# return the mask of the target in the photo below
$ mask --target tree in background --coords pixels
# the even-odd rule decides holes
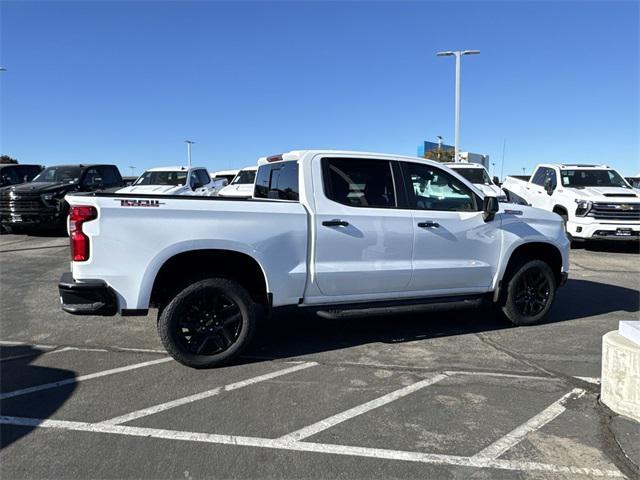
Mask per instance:
[[[1,155],[0,158],[0,164],[18,164],[18,161],[8,155]]]
[[[455,153],[454,149],[435,149],[427,151],[424,155],[424,158],[441,162],[453,162],[454,160]]]

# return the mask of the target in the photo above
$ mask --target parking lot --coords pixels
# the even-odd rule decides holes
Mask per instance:
[[[611,413],[598,402],[602,334],[617,328],[618,321],[638,319],[640,263],[636,245],[604,244],[580,246],[572,250],[570,279],[559,295],[545,324],[519,329],[495,319],[488,309],[335,321],[298,313],[263,324],[251,351],[238,364],[214,370],[193,370],[177,364],[164,353],[155,330],[155,311],[147,317],[74,317],[59,310],[56,282],[69,265],[67,238],[4,235],[0,237],[2,449],[0,459],[3,478],[492,478],[536,478],[635,477],[637,471],[617,442],[632,446],[640,441],[636,427],[621,437],[611,423]]]

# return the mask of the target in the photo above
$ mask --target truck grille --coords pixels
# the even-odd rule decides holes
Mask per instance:
[[[640,221],[640,203],[594,203],[587,216],[600,220],[634,221]]]
[[[45,204],[42,201],[39,193],[18,193],[11,191],[0,193],[0,215],[10,215],[35,214],[40,213],[47,208]]]

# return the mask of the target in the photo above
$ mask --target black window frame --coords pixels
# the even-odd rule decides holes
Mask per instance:
[[[340,205],[353,208],[357,208],[394,209],[407,209],[406,195],[404,186],[400,179],[401,174],[396,160],[381,158],[328,156],[321,158],[322,183],[323,189],[323,194],[326,199]],[[394,190],[395,205],[383,206],[355,205],[343,203],[332,198],[333,191],[330,181],[329,162],[332,160],[361,161],[386,162],[390,167],[392,183]]]
[[[483,210],[483,205],[482,198],[463,182],[440,167],[427,163],[404,161],[399,161],[399,166],[401,170],[404,189],[407,200],[407,208],[414,211],[426,211],[449,212],[455,213],[466,212],[479,212]],[[410,181],[410,173],[407,169],[407,165],[416,165],[436,170],[444,176],[448,177],[453,181],[459,184],[462,188],[470,197],[473,203],[474,209],[472,210],[427,209],[417,208],[417,203],[415,194],[412,183],[408,184]]]

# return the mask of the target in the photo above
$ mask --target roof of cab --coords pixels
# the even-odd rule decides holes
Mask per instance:
[[[318,155],[334,156],[375,158],[393,160],[405,160],[414,161],[418,160],[426,163],[443,164],[423,158],[385,153],[360,151],[338,150],[295,150],[283,153],[266,157],[260,157],[258,161],[259,164],[276,161],[298,161]]]
[[[151,172],[160,171],[188,171],[190,167],[180,166],[170,166],[166,167],[157,167],[148,169],[145,171],[153,171]],[[191,170],[196,169],[205,169],[205,167],[191,167]]]

